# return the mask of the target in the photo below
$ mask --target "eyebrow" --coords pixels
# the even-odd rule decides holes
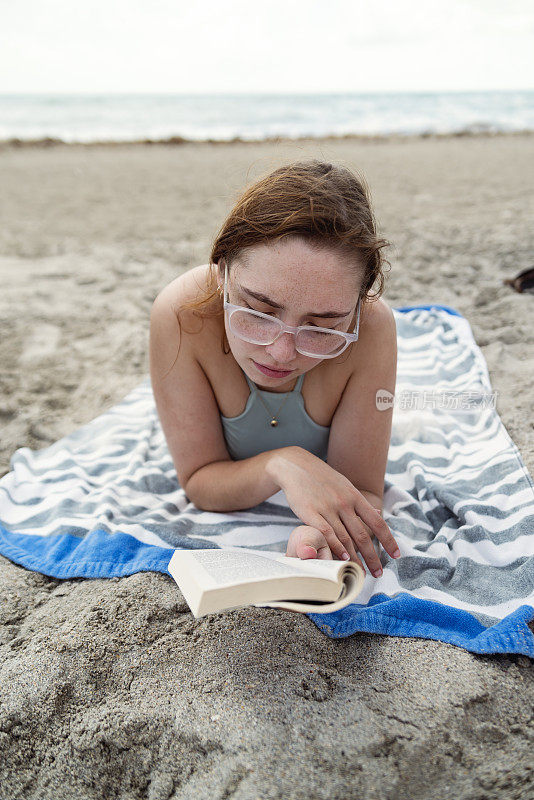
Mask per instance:
[[[255,292],[245,287],[238,284],[240,291],[259,301],[278,309],[285,310],[285,306],[276,303],[262,293]],[[350,310],[346,312],[327,311],[322,313],[313,312],[309,312],[304,316],[308,316],[322,318],[340,318],[346,316],[352,312]]]

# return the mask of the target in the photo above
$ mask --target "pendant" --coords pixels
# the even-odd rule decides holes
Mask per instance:
[[[273,417],[270,422],[270,425],[273,427],[277,427],[278,425],[278,424],[277,420]]]

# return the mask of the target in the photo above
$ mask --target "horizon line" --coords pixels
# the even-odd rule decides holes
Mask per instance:
[[[331,96],[393,94],[474,94],[495,93],[534,92],[534,86],[529,88],[455,89],[410,89],[344,90],[321,90],[317,91],[303,90],[276,90],[222,91],[215,90],[205,91],[158,91],[146,90],[142,91],[120,90],[5,90],[0,88],[0,96],[103,96],[150,96],[173,97],[251,96],[316,96],[320,95]]]

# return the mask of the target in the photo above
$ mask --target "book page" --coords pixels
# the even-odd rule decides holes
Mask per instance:
[[[238,552],[245,552],[271,559],[292,568],[296,575],[303,571],[308,575],[316,576],[338,582],[340,573],[348,562],[334,559],[301,559],[297,557],[286,556],[278,551],[258,550],[242,547],[229,547],[227,548],[221,548],[225,551]]]
[[[277,608],[304,613],[331,613],[345,607],[356,600],[361,592],[365,579],[364,572],[359,565],[354,564],[355,572],[349,571],[345,573],[345,577],[341,593],[337,600],[330,602],[325,602],[309,600],[303,601],[275,601],[260,603],[251,603],[256,607],[264,607]]]
[[[194,559],[201,565],[211,579],[210,583],[217,586],[232,585],[282,577],[290,577],[305,573],[291,565],[281,563],[278,559],[266,558],[262,555],[249,550],[242,552],[243,548],[238,548],[231,550],[194,550]]]

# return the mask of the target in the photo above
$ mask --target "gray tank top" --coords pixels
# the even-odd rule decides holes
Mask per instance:
[[[229,453],[233,460],[239,460],[251,457],[265,451],[293,445],[298,445],[326,461],[330,427],[317,424],[306,412],[301,391],[304,375],[300,375],[292,392],[275,393],[259,389],[243,371],[251,391],[245,409],[240,415],[231,418],[221,415],[223,431]],[[278,427],[272,427],[270,423],[273,414],[278,421]],[[266,409],[257,394],[261,393],[267,407]],[[277,411],[283,402],[285,402],[278,416]],[[267,408],[272,412],[270,417]]]

